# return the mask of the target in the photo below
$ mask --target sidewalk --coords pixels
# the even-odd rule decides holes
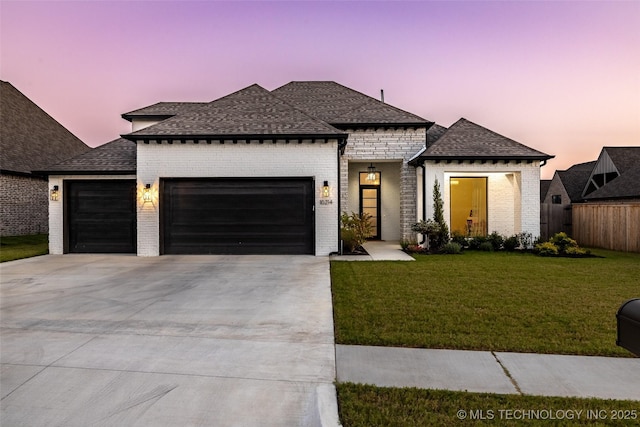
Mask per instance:
[[[640,400],[640,358],[623,358],[475,351],[336,345],[337,381],[371,384],[383,387],[410,387],[505,394],[514,394],[632,400]]]

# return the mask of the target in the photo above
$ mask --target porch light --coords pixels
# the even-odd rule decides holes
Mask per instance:
[[[152,201],[151,186],[150,184],[146,184],[144,189],[143,190],[142,199],[143,197],[143,202],[150,202]]]
[[[323,198],[327,198],[330,197],[330,189],[328,181],[324,181],[324,183],[322,189],[322,196]]]
[[[376,179],[376,170],[373,164],[371,163],[369,167],[367,168],[368,170],[367,181],[374,182]]]
[[[58,201],[59,199],[59,187],[58,185],[54,185],[52,189],[50,191],[50,200],[53,201]]]

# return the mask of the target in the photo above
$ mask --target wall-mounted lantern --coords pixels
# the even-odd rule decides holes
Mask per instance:
[[[151,186],[150,184],[146,184],[143,190],[142,196],[143,200],[144,203],[148,202],[152,202],[152,197]]]
[[[52,189],[50,191],[50,200],[53,201],[58,201],[59,199],[59,187],[58,185],[54,185]]]
[[[324,183],[322,189],[322,196],[323,198],[327,198],[330,197],[330,189],[328,181],[324,181]]]

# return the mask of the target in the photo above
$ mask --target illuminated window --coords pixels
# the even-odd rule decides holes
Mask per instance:
[[[460,233],[466,236],[483,236],[487,235],[487,177],[452,177],[450,180],[450,223],[451,231]]]

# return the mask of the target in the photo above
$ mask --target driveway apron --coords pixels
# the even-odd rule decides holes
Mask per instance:
[[[290,426],[319,424],[318,404],[319,392],[334,394],[335,360],[329,267],[327,257],[299,256],[170,256],[147,258],[118,255],[51,255],[2,264],[0,312],[1,411],[0,420],[3,426],[78,426],[101,425],[134,426]]]

